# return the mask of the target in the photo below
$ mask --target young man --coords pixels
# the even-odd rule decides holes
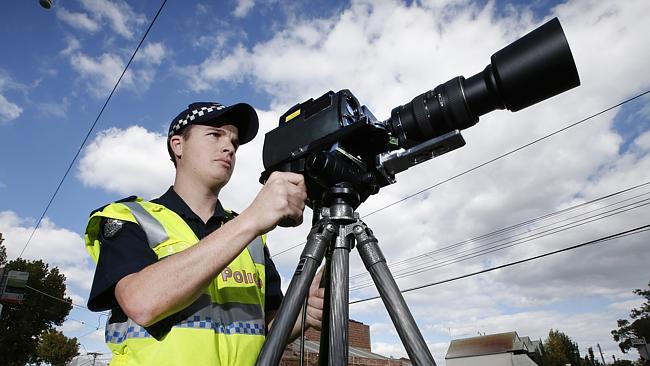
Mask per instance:
[[[94,311],[112,310],[106,329],[106,341],[113,354],[112,365],[251,365],[255,363],[282,297],[279,277],[265,245],[265,234],[286,218],[301,224],[307,194],[303,177],[299,174],[276,172],[271,175],[250,206],[238,215],[224,209],[219,200],[219,192],[228,183],[234,168],[238,146],[251,141],[258,131],[258,118],[253,108],[245,103],[228,107],[215,103],[194,103],[172,120],[169,130],[167,146],[176,168],[174,185],[162,196],[149,202],[132,196],[92,212],[86,232],[86,248],[98,264],[87,306]],[[310,290],[307,311],[307,325],[320,328],[324,291],[318,288],[318,275]],[[298,322],[294,328],[294,336],[299,330]]]

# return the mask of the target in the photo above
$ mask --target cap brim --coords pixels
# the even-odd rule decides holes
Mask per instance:
[[[218,125],[226,123],[236,126],[238,129],[239,144],[241,145],[251,141],[257,134],[259,127],[259,123],[257,114],[255,110],[251,105],[244,103],[238,103],[223,109],[220,114],[213,119],[199,123],[197,124],[214,125]]]

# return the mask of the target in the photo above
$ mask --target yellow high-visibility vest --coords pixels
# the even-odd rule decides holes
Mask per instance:
[[[265,236],[257,238],[216,277],[193,304],[164,320],[171,323],[171,328],[166,334],[153,337],[147,330],[128,318],[123,321],[112,319],[106,325],[105,339],[113,355],[110,366],[131,365],[212,365],[231,366],[254,365],[265,339],[265,320],[264,305],[266,285],[264,252]],[[101,217],[137,223],[146,234],[148,243],[159,259],[178,253],[196,244],[199,240],[182,218],[166,207],[139,198],[130,202],[113,203],[91,214],[85,234],[86,249],[96,263],[101,251],[99,239]]]

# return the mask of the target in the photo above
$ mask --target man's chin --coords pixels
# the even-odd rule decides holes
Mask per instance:
[[[232,173],[220,173],[222,174],[215,175],[213,181],[214,181],[216,186],[220,186],[218,187],[221,188],[226,185],[229,181],[231,177]]]

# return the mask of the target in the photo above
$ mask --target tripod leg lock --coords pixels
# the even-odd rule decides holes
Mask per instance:
[[[315,245],[307,245],[301,254],[301,258],[305,258],[308,257],[316,260],[320,263],[333,237],[336,233],[336,226],[327,220],[326,220],[321,224],[313,227],[308,236],[308,241],[313,242]]]
[[[380,262],[386,262],[386,260],[378,245],[378,241],[372,232],[372,231],[365,223],[361,222],[352,229],[357,243],[357,247],[361,254],[365,267],[368,269],[376,264]]]

